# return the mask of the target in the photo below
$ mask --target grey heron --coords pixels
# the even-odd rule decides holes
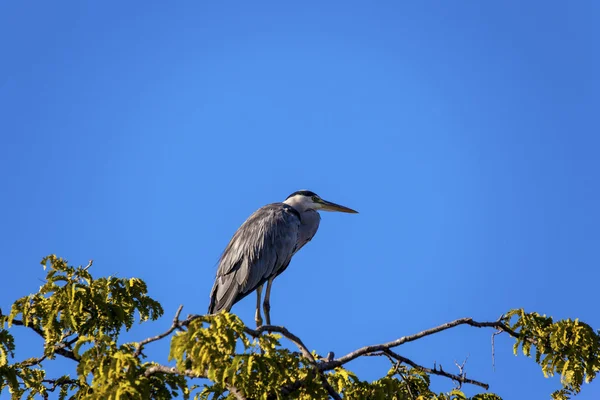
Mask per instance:
[[[215,314],[221,311],[230,311],[233,305],[256,290],[257,295],[255,320],[258,327],[263,323],[260,310],[261,296],[263,285],[267,283],[263,307],[267,325],[270,325],[270,294],[273,280],[287,268],[293,255],[312,239],[316,233],[320,222],[320,215],[318,211],[335,211],[349,213],[358,213],[354,210],[325,200],[309,190],[301,190],[293,193],[283,202],[269,204],[260,208],[245,221],[235,233],[220,258],[215,281],[210,296],[209,314]]]

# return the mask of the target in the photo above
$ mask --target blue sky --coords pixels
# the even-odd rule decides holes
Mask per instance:
[[[14,299],[37,290],[44,275],[38,260],[52,252],[81,265],[94,258],[93,274],[142,277],[167,312],[163,321],[136,327],[126,339],[141,339],[165,330],[179,304],[185,304],[184,313],[205,313],[218,257],[237,227],[257,208],[303,188],[360,211],[358,215],[324,214],[317,237],[298,254],[286,272],[276,280],[272,295],[272,322],[288,327],[318,352],[342,354],[364,345],[386,341],[463,316],[490,321],[512,308],[521,307],[560,318],[577,317],[600,329],[597,301],[600,238],[599,83],[599,7],[597,2],[335,2],[100,2],[27,3],[14,1],[0,4],[0,134],[2,182],[0,238],[4,269],[0,305],[6,308]],[[547,381],[534,361],[512,355],[512,341],[497,337],[495,373],[491,363],[490,331],[460,328],[400,348],[398,352],[424,365],[442,364],[447,371],[468,355],[467,372],[471,378],[486,381],[505,399],[546,398],[559,386],[558,378]],[[383,361],[371,358],[348,365],[366,380],[381,376],[388,369]],[[237,304],[233,310],[252,326],[253,298]],[[598,399],[600,382],[585,386],[578,399]],[[41,341],[25,333],[17,343],[25,353]],[[166,359],[167,342],[148,350],[159,360]],[[452,382],[433,378],[436,390],[450,390]]]

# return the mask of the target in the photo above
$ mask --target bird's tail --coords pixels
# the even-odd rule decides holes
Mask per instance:
[[[210,303],[208,309],[208,314],[216,314],[222,311],[229,311],[238,298],[239,286],[235,278],[234,274],[227,274],[229,275],[220,276],[216,279],[210,294]]]

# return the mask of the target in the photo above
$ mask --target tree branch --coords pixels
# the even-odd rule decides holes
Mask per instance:
[[[199,317],[200,316],[190,316],[185,320],[181,322],[179,318],[184,305],[180,305],[177,310],[172,322],[171,326],[167,331],[139,342],[133,355],[138,358],[142,353],[143,348],[146,344],[163,339],[168,336],[174,331],[188,325],[190,322]],[[160,372],[161,373],[187,376],[191,378],[206,378],[206,374],[200,375],[191,370],[180,371],[174,367],[168,367],[161,365],[154,365],[146,370],[144,374],[146,377]],[[227,384],[226,386],[227,390],[239,400],[247,400],[244,394],[238,389],[235,386]]]
[[[148,368],[144,373],[144,377],[149,377],[152,375],[159,373],[175,375],[180,375],[185,376],[191,378],[207,378],[206,374],[199,374],[191,370],[187,370],[181,371],[174,367],[169,367],[162,365],[157,364]],[[232,394],[239,400],[247,400],[244,394],[238,389],[234,385],[226,384],[227,390]]]
[[[45,379],[41,381],[44,383],[48,383],[52,384],[52,387],[46,389],[49,390],[47,391],[53,392],[59,387],[65,385],[79,385],[79,381],[71,379],[66,378],[66,380],[63,376],[63,378],[53,379]]]
[[[45,338],[44,333],[42,329],[34,325],[26,325],[23,321],[15,319],[13,319],[11,323],[14,325],[19,326],[23,326],[31,329],[43,338]]]
[[[315,369],[316,373],[320,376],[323,386],[330,396],[337,400],[342,400],[341,398],[330,385],[322,371],[319,369],[318,364],[314,357],[300,338],[292,333],[286,327],[267,325],[263,325],[255,330],[247,327],[244,328],[245,333],[255,338],[266,332],[276,332],[285,337],[297,346],[301,353]],[[180,306],[176,313],[171,326],[168,330],[158,335],[146,339],[140,342],[134,353],[136,357],[140,355],[144,345],[161,339],[169,335],[176,329],[180,329],[187,326],[193,321],[201,317],[201,315],[190,315],[184,320],[178,320],[183,306]],[[158,372],[170,374],[178,374],[193,378],[207,378],[203,375],[201,376],[190,370],[180,371],[173,367],[168,367],[160,365],[156,365],[146,369],[145,376],[149,376]],[[282,388],[282,393],[291,393],[299,389],[305,383],[302,381],[298,381],[288,386]],[[235,392],[235,387],[230,392],[240,399]]]
[[[266,325],[262,325],[255,330],[246,327],[244,330],[247,334],[255,338],[256,338],[265,332],[275,332],[279,333],[286,338],[296,345],[301,352],[303,356],[311,362],[311,364],[316,365],[316,361],[312,354],[304,344],[301,339],[292,333],[286,328],[281,326]]]
[[[319,363],[319,369],[322,371],[330,370],[347,363],[359,357],[367,354],[390,349],[401,345],[405,343],[411,342],[460,325],[467,325],[475,327],[492,327],[505,332],[514,337],[519,339],[520,335],[507,326],[500,320],[493,322],[479,322],[475,321],[471,318],[461,318],[420,332],[412,335],[401,337],[393,341],[381,344],[365,346],[336,359],[329,361]],[[528,341],[535,345],[536,341],[527,337]]]
[[[497,329],[497,333],[504,332],[515,338],[520,338],[520,334],[511,329],[502,322],[502,318],[493,322],[481,322],[475,321],[471,318],[461,318],[408,336],[404,336],[386,343],[365,346],[335,359],[331,357],[317,361],[302,340],[283,326],[264,325],[255,329],[244,327],[245,333],[252,337],[256,338],[266,332],[276,332],[292,342],[315,369],[319,376],[325,389],[331,397],[337,400],[342,400],[328,382],[324,372],[343,365],[359,357],[369,355],[387,355],[398,361],[431,374],[446,377],[460,383],[468,383],[488,389],[489,384],[466,378],[464,374],[458,375],[449,373],[439,369],[431,369],[420,365],[396,353],[390,349],[461,325],[467,325],[480,328],[489,327]],[[179,307],[168,330],[162,333],[139,342],[133,356],[139,357],[145,345],[162,339],[168,336],[177,329],[181,329],[197,318],[201,315],[192,315],[182,321],[179,319],[183,306]],[[206,378],[206,374],[199,374],[191,370],[181,371],[174,367],[169,367],[161,365],[153,365],[144,372],[145,376],[161,373],[187,376],[191,378]],[[70,359],[78,361],[73,352],[65,349],[77,341],[77,337],[54,347],[56,353]],[[34,325],[25,325],[21,320],[12,320],[13,325],[25,326],[36,332],[39,336],[44,337],[44,333],[42,329]],[[281,389],[286,392],[291,393],[299,389],[306,381],[299,381]],[[22,366],[28,366],[38,364],[46,358],[41,357],[23,361]],[[236,388],[232,386],[227,388],[238,400],[245,399],[244,395]],[[533,338],[526,338],[526,340],[536,346],[537,342]]]
[[[47,357],[48,356],[44,355],[43,356],[35,358],[33,357],[25,360],[15,364],[17,365],[24,368],[33,366],[39,364],[47,358]]]
[[[71,345],[78,340],[78,336],[70,341],[55,345],[54,352],[64,357],[75,361],[79,361],[78,359],[72,351],[65,348]],[[41,337],[45,339],[44,333],[42,329],[34,325],[26,325],[23,321],[19,320],[13,319],[11,324],[18,326],[23,326],[31,329],[35,332]],[[43,359],[39,361],[40,363]]]

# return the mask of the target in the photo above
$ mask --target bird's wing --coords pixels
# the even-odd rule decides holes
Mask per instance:
[[[279,269],[288,264],[296,245],[300,220],[299,215],[290,207],[281,203],[274,203],[261,208],[251,215],[237,231],[223,253],[219,262],[216,280],[211,293],[211,302],[209,308],[209,313],[215,313],[221,310],[228,310],[238,301],[250,293],[272,276],[276,275]]]

